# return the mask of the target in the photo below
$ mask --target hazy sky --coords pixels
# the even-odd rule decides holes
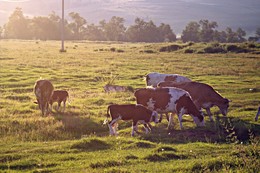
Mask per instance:
[[[258,26],[260,28],[260,0],[65,0],[65,15],[72,11],[77,12],[86,19],[88,23],[93,23],[97,24],[100,20],[108,20],[113,16],[117,16],[122,17],[126,20],[125,25],[130,25],[134,23],[134,19],[137,17],[147,20],[153,20],[158,25],[163,22],[163,23],[170,24],[175,33],[181,33],[189,21],[198,21],[201,19],[208,19],[211,21],[216,21],[219,26],[219,30],[223,30],[227,27],[231,27],[235,30],[239,27],[247,31],[248,34],[254,32]],[[25,16],[31,17],[34,16],[42,16],[50,14],[53,11],[60,16],[61,12],[61,4],[62,0],[0,0],[0,24],[1,26],[8,21],[8,18],[16,7],[21,7]]]

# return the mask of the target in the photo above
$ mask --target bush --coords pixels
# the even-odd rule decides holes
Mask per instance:
[[[176,51],[183,48],[183,47],[179,45],[175,45],[174,43],[174,45],[164,46],[166,47],[162,47],[158,50],[161,52],[169,52]]]
[[[228,45],[227,44],[226,49],[228,52],[239,53],[246,53],[250,52],[248,49],[240,47],[236,45]]]

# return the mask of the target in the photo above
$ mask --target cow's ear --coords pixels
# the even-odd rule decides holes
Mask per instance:
[[[34,103],[37,104],[39,103],[35,101]]]

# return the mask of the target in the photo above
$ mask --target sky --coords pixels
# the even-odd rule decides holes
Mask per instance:
[[[88,24],[93,23],[95,24],[104,19],[108,21],[112,16],[124,17],[125,21],[125,25],[128,26],[134,24],[134,18],[139,17],[147,21],[152,19],[158,26],[161,23],[170,24],[173,30],[176,34],[180,34],[187,24],[191,21],[198,21],[202,19],[207,19],[210,21],[216,21],[218,24],[218,30],[225,30],[226,27],[230,27],[235,30],[239,27],[247,31],[247,35],[252,35],[260,25],[260,0],[65,0],[65,18],[69,20],[68,13],[72,12],[76,12],[78,13],[87,20]],[[54,11],[56,14],[61,15],[61,4],[62,0],[0,0],[0,26],[7,22],[10,15],[16,7],[22,8],[24,15],[30,18],[34,16],[45,16]]]

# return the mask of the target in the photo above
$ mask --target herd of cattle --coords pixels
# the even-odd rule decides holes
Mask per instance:
[[[230,100],[223,97],[210,86],[203,83],[191,81],[189,78],[175,74],[149,73],[146,77],[146,88],[137,89],[134,93],[137,104],[129,104],[119,105],[117,104],[109,105],[107,109],[107,119],[103,122],[108,124],[110,135],[116,135],[117,121],[122,120],[133,120],[131,133],[132,137],[137,130],[138,122],[143,124],[147,134],[151,129],[150,122],[159,123],[162,119],[162,114],[166,114],[170,113],[170,117],[168,119],[168,129],[172,127],[173,119],[173,115],[177,114],[181,130],[182,128],[182,116],[185,114],[189,114],[197,126],[204,126],[204,116],[202,112],[202,108],[205,109],[211,121],[213,121],[212,114],[210,111],[210,107],[217,106],[225,117],[227,114]],[[69,96],[67,91],[61,90],[55,90],[51,82],[47,80],[38,80],[34,87],[34,92],[36,96],[37,102],[43,116],[47,113],[50,105],[51,110],[53,102],[58,102],[58,109],[60,106],[61,102],[63,102],[63,112],[66,105],[66,101]],[[255,118],[256,122],[260,112],[260,107]],[[111,121],[107,122],[109,117],[111,117]],[[125,91],[121,87],[120,90]],[[113,89],[113,86],[109,86]],[[106,92],[107,88],[104,88]],[[117,91],[115,87],[114,91]]]

